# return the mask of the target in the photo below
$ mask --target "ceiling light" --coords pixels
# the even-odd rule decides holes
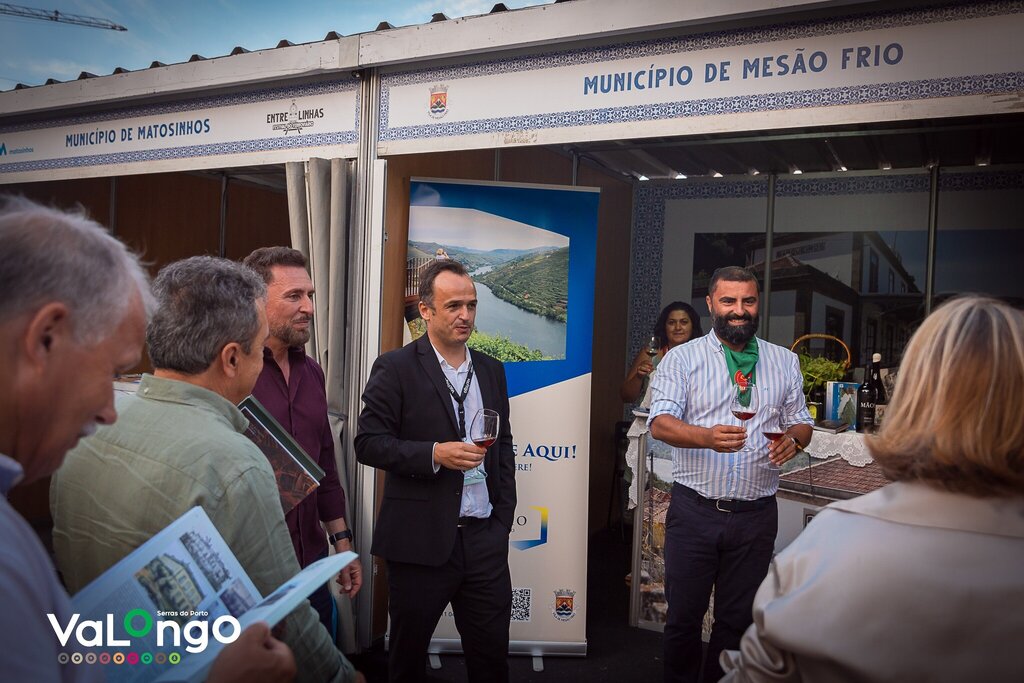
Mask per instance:
[[[791,173],[795,175],[798,175],[803,173],[803,171],[797,167],[793,167]]]
[[[717,172],[714,172],[712,177],[719,178],[723,177],[723,175],[719,172],[715,171]]]
[[[760,171],[757,169],[752,169],[754,168],[750,169],[750,174],[754,176],[756,176],[760,174]]]
[[[880,166],[881,170],[891,170],[892,168],[892,164],[887,161],[883,161]]]
[[[845,172],[848,171],[847,167],[841,165],[838,170],[841,172]]]
[[[685,179],[688,177],[686,175],[680,172],[675,176],[675,179],[680,180]]]
[[[647,181],[650,179],[645,175],[642,174],[638,176],[638,180],[641,181]]]

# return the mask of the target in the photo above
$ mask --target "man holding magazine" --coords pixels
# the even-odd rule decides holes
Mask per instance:
[[[249,395],[263,365],[263,345],[268,333],[264,304],[266,289],[259,277],[244,266],[222,259],[200,256],[170,264],[161,270],[153,285],[158,305],[145,333],[154,374],[144,376],[137,393],[117,403],[122,418],[83,441],[72,451],[51,486],[55,552],[69,589],[78,590],[194,506],[201,505],[261,594],[270,594],[299,571],[283,515],[273,472],[262,452],[242,434],[248,423],[235,405]],[[307,601],[283,620],[283,640],[294,650],[300,681],[363,681],[335,646]]]
[[[0,598],[4,607],[0,612],[0,668],[6,680],[40,682],[102,680],[102,671],[94,664],[60,663],[61,647],[47,616],[66,622],[73,608],[37,535],[6,500],[10,489],[49,476],[62,463],[66,450],[99,424],[110,425],[118,418],[113,405],[112,374],[131,370],[140,361],[145,323],[153,304],[148,279],[136,256],[97,224],[83,216],[43,207],[26,200],[7,198],[0,209],[0,289],[7,294],[0,301]],[[255,623],[219,654],[207,679],[208,683],[288,681],[295,675],[295,663],[289,648],[270,636],[266,623]]]
[[[352,535],[345,521],[345,494],[338,477],[333,436],[329,422],[324,371],[316,361],[305,353],[304,345],[309,341],[312,322],[314,289],[307,267],[307,259],[301,252],[287,247],[267,247],[257,249],[244,259],[244,264],[262,277],[267,286],[266,309],[269,332],[263,351],[264,365],[252,394],[323,470],[324,476],[318,487],[286,514],[286,521],[299,564],[304,567],[328,555],[328,543],[337,553],[352,550]],[[335,641],[337,633],[337,606],[326,584],[310,595],[310,601]],[[361,565],[357,559],[341,571],[336,580],[343,594],[354,599],[362,583]]]

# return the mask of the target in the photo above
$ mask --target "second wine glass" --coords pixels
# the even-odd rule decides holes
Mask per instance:
[[[745,386],[738,384],[733,385],[734,390],[730,405],[730,409],[733,414],[740,422],[740,426],[743,426],[745,422],[756,415],[758,408],[758,395],[756,385],[749,383]],[[749,442],[749,433],[748,440],[740,450],[742,452],[749,452],[751,449],[747,445]]]

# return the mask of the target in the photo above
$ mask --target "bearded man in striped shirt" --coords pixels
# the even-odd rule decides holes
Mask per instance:
[[[737,649],[743,632],[751,623],[752,600],[768,569],[777,533],[777,507],[775,499],[781,466],[811,441],[812,421],[806,407],[798,358],[789,350],[756,337],[759,320],[759,287],[754,273],[738,266],[717,269],[710,280],[707,302],[714,328],[709,334],[672,349],[661,362],[653,381],[649,426],[653,437],[673,446],[673,491],[666,522],[665,560],[668,613],[664,634],[665,682],[697,682],[703,665],[703,681],[717,681],[723,674],[718,662],[722,649]],[[706,654],[702,658],[701,625],[713,587],[715,591],[714,624]],[[741,421],[730,408],[738,392],[740,402],[757,393],[749,418]],[[781,416],[783,435],[772,442],[764,434],[772,411]]]

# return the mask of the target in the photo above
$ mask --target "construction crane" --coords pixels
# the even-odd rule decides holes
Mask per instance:
[[[105,19],[75,14],[61,12],[57,10],[50,11],[6,3],[0,3],[0,14],[32,19],[44,20],[119,31],[127,31],[126,27]]]

